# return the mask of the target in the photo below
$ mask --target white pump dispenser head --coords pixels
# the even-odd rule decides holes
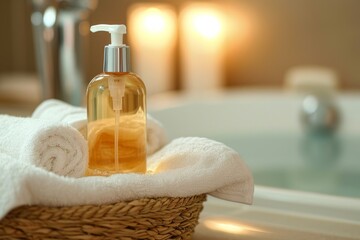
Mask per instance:
[[[123,43],[123,34],[126,34],[126,26],[124,25],[112,25],[104,24],[101,24],[97,25],[91,26],[90,30],[91,32],[106,31],[110,33],[111,35],[111,44],[108,45],[110,46],[116,46],[121,47],[126,45],[124,44]]]
[[[129,62],[129,47],[123,43],[123,34],[126,34],[126,25],[114,25],[101,24],[95,25],[90,28],[91,32],[105,31],[111,33],[111,44],[105,46],[104,53],[104,64],[103,66],[104,72],[129,72],[130,67]],[[108,81],[110,93],[113,103],[113,110],[118,111],[122,110],[122,100],[124,96],[125,90],[125,84],[124,80],[120,79],[116,79],[113,77],[109,77]]]
[[[104,52],[104,61],[103,68],[104,72],[130,72],[130,48],[123,43],[123,34],[126,34],[126,25],[114,25],[100,24],[96,25],[90,27],[91,32],[105,31],[111,34],[111,43],[105,47]]]

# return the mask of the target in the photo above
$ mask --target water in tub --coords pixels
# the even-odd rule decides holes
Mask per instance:
[[[253,173],[255,182],[255,204],[250,207],[215,199],[210,197],[201,216],[200,223],[195,232],[194,240],[209,239],[360,239],[360,160],[360,128],[356,127],[360,117],[355,114],[360,105],[360,98],[356,99],[345,97],[339,102],[342,113],[344,129],[335,134],[314,135],[303,132],[300,127],[299,114],[301,99],[278,92],[227,92],[222,95],[209,95],[201,99],[196,99],[186,96],[168,97],[155,102],[162,106],[151,114],[162,122],[170,138],[185,136],[199,136],[208,137],[222,142],[236,150],[246,161]],[[172,103],[168,107],[163,104],[167,102]]]

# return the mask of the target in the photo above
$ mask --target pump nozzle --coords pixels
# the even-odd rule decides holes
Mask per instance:
[[[126,26],[124,25],[112,25],[104,24],[101,24],[97,25],[91,26],[90,31],[92,32],[105,31],[110,33],[111,35],[111,44],[108,46],[123,46],[126,44],[123,44],[123,34],[126,34]]]
[[[103,68],[104,72],[130,72],[130,62],[129,47],[123,44],[123,34],[126,34],[126,25],[114,25],[100,24],[96,25],[90,27],[91,32],[105,31],[111,33],[111,44],[105,46],[104,51],[104,63]]]

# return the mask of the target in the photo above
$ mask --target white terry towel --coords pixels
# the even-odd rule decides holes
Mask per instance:
[[[87,130],[86,132],[87,120],[87,114],[85,109],[81,107],[76,107],[68,104],[62,101],[54,99],[50,99],[42,102],[35,110],[32,115],[32,118],[47,119],[56,122],[61,122],[69,124],[75,128],[86,138]]]
[[[35,110],[32,115],[32,118],[48,119],[54,121],[60,122],[64,122],[69,124],[80,131],[82,135],[86,138],[87,126],[87,118],[86,109],[81,107],[76,107],[68,104],[62,101],[54,99],[49,99],[41,103]],[[147,117],[147,154],[150,155],[158,150],[162,147],[168,142],[167,139],[164,128],[162,126],[157,120],[153,118],[148,114]]]
[[[84,175],[87,164],[87,145],[85,140],[81,134],[70,125],[62,123],[54,123],[50,121],[46,121],[41,119],[23,118],[5,115],[0,115],[0,153],[4,154],[23,163],[26,162],[30,163],[60,175],[64,175],[72,177],[79,177]]]
[[[137,199],[145,197],[185,197],[205,193],[209,193],[217,197],[221,193],[230,200],[248,204],[252,204],[253,192],[254,188],[252,175],[238,154],[233,150],[220,143],[204,138],[180,138],[174,140],[149,158],[149,168],[154,172],[145,174],[117,174],[107,177],[97,176],[78,178],[62,177],[31,165],[25,164],[20,164],[6,156],[0,156],[0,172],[6,173],[0,175],[0,219],[6,215],[11,209],[21,205],[31,205],[38,204],[50,206],[64,206],[69,205],[113,203],[119,201]]]

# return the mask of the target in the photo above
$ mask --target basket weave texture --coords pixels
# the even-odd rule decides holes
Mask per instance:
[[[22,206],[11,211],[5,218],[0,221],[0,239],[79,239],[83,240],[92,239],[122,239],[126,240],[135,239],[190,239],[195,227],[198,222],[199,215],[203,207],[203,203],[206,199],[206,194],[181,198],[171,198],[167,197],[155,198],[146,198],[130,201],[119,202],[114,204],[94,205],[87,205],[64,207],[28,206]]]

